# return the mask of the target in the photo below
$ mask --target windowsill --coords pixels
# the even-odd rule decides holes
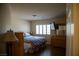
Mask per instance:
[[[35,34],[37,35],[41,35],[39,36],[43,35],[45,36],[48,35],[49,36],[51,34]]]

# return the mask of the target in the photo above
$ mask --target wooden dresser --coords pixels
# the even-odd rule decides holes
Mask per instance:
[[[66,36],[64,35],[53,35],[51,38],[51,46],[54,47],[59,47],[66,48]]]
[[[1,40],[2,38],[2,42],[6,44],[6,50],[7,56],[23,56],[24,54],[24,42],[23,33],[22,32],[18,32],[14,33],[13,31],[8,31],[10,32],[7,32],[3,34],[2,35],[0,38]]]

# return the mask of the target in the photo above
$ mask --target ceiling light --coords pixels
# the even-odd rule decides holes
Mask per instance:
[[[31,16],[36,17],[38,15],[33,15]]]

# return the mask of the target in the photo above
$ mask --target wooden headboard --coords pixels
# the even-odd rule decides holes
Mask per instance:
[[[18,39],[18,43],[15,44],[15,49],[14,47],[15,53],[15,55],[18,56],[23,56],[24,54],[24,41],[23,32],[15,32],[15,34]]]

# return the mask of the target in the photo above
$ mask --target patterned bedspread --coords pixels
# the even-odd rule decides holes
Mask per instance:
[[[39,47],[44,45],[45,41],[46,43],[45,37],[35,36],[27,35],[29,36],[24,36],[24,43],[25,41],[24,46],[25,52],[32,51],[33,51],[37,48],[39,48]],[[26,43],[31,41],[32,43],[35,47],[36,48],[32,48],[31,45],[30,45]]]
[[[45,37],[33,36],[29,35],[31,36],[25,36],[24,39],[25,42],[30,42],[30,41],[35,45],[37,46],[40,45],[45,42]]]

